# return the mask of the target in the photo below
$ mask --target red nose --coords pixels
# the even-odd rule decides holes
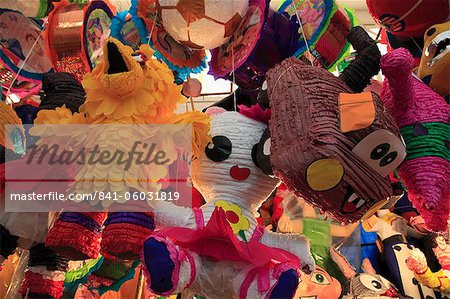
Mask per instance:
[[[250,169],[245,167],[241,168],[240,169],[239,165],[234,165],[230,170],[230,175],[233,179],[237,180],[242,181],[246,180],[249,176],[250,174]]]

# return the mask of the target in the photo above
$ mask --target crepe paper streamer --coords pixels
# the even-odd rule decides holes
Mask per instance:
[[[18,78],[24,80],[40,81],[45,74],[53,71],[51,63],[45,52],[45,42],[42,33],[42,22],[29,18],[18,12],[6,9],[0,9],[0,21],[3,25],[0,29],[1,40],[0,61],[2,65],[11,71],[16,75],[19,73]]]
[[[292,56],[295,51],[298,37],[297,29],[294,23],[285,15],[270,9],[266,1],[250,1],[250,7],[239,28],[233,35],[232,39],[217,49],[212,50],[212,58],[210,64],[210,73],[216,78],[224,78],[233,81],[242,88],[249,90],[254,90],[260,87],[265,79],[265,75],[269,69],[286,58]],[[234,66],[235,72],[232,76]]]
[[[18,0],[14,1],[10,0],[0,0],[0,9],[8,9],[17,11],[28,17],[35,18],[43,18],[46,16],[49,9],[48,0]]]
[[[111,20],[113,17],[113,10],[108,2],[96,0],[91,2],[87,5],[72,3],[62,0],[55,8],[50,15],[48,21],[48,27],[46,31],[46,37],[47,47],[54,69],[60,72],[68,72],[74,74],[81,80],[84,74],[90,71],[97,64],[101,57],[103,52],[102,47],[105,40],[109,37]]]
[[[155,51],[154,56],[158,59],[164,61],[170,69],[174,72],[176,83],[181,84],[185,81],[190,74],[197,74],[204,70],[207,66],[207,56],[205,50],[194,50],[178,43],[169,35],[157,18],[157,13],[154,0],[132,0],[132,8],[130,9],[130,13],[134,14],[134,9],[137,9],[138,15],[145,22],[146,28],[150,35],[150,41],[147,41]],[[138,28],[142,35],[143,31],[139,26]]]
[[[297,46],[298,48],[294,55],[299,58],[308,54],[308,47],[315,59],[324,67],[328,69],[334,68],[336,63],[347,53],[349,46],[346,37],[352,27],[356,25],[355,19],[350,11],[345,9],[333,0],[324,0],[317,4],[312,1],[306,0],[296,0],[294,7],[291,0],[284,0],[281,4],[278,10],[281,12],[286,12],[298,22],[296,14],[297,11],[302,22],[303,30],[305,38],[302,33],[302,29],[299,30],[300,35]],[[308,44],[304,43],[306,38]]]
[[[397,36],[406,37],[421,37],[430,26],[440,23],[445,22],[450,14],[450,3],[446,0],[406,0],[399,2],[395,0],[367,0],[367,7],[375,22],[384,28],[389,32]]]

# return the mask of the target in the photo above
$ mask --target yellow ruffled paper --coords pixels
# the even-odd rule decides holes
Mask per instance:
[[[71,110],[70,110],[63,105],[62,107],[58,107],[54,110],[43,110],[39,111],[36,118],[34,122],[35,125],[42,125],[63,124],[87,124],[91,123],[90,119],[85,116],[85,115],[80,113],[76,113],[72,114]]]
[[[181,87],[174,85],[174,76],[168,67],[152,57],[154,52],[148,45],[142,45],[140,51],[149,58],[143,67],[132,56],[133,52],[131,48],[113,39],[107,41],[114,42],[117,46],[129,70],[128,72],[108,75],[107,71],[109,67],[107,47],[104,51],[103,59],[91,73],[86,75],[82,82],[87,94],[87,98],[84,104],[80,107],[80,111],[85,113],[93,119],[96,124],[99,119],[102,123],[106,122],[143,124],[148,123],[167,123],[166,121],[175,112],[178,103],[184,102],[181,93]]]
[[[185,112],[187,113],[173,115],[170,120],[170,123],[177,124],[191,124],[192,126],[193,132],[192,149],[194,157],[198,157],[201,150],[205,148],[210,141],[211,143],[211,136],[209,135],[211,118],[207,115],[198,111],[191,112]]]

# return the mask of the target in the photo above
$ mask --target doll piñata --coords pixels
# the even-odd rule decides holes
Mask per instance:
[[[423,218],[428,229],[435,231],[441,231],[446,230],[450,209],[449,179],[450,161],[450,144],[449,140],[450,122],[450,107],[442,97],[418,79],[414,78],[412,73],[413,59],[411,55],[406,49],[400,48],[384,56],[381,61],[381,67],[386,78],[381,96],[385,104],[393,115],[405,141],[408,154],[405,160],[398,170],[399,175],[402,179],[408,191],[409,198]]]
[[[403,160],[406,154],[397,126],[378,95],[370,92],[361,93],[370,81],[371,77],[379,72],[379,59],[381,55],[375,43],[361,27],[354,27],[347,37],[357,51],[357,57],[338,78],[324,69],[307,65],[291,57],[269,71],[267,78],[267,92],[272,115],[269,123],[271,146],[270,162],[274,174],[299,196],[337,221],[348,223],[358,221],[365,215],[370,215],[387,202],[387,198],[393,195],[389,175]]]
[[[292,298],[298,285],[299,276],[297,270],[302,266],[314,267],[314,263],[309,251],[308,241],[300,234],[280,234],[267,231],[257,223],[255,214],[259,207],[280,181],[264,174],[260,169],[262,161],[270,154],[267,139],[267,126],[263,123],[245,116],[237,112],[226,112],[222,108],[214,107],[207,110],[207,114],[211,115],[210,135],[213,139],[193,161],[193,184],[205,197],[206,203],[199,209],[177,207],[167,202],[157,202],[154,212],[157,224],[166,227],[149,238],[145,241],[141,258],[146,275],[148,288],[154,293],[164,295],[175,294],[182,291],[214,298]]]
[[[431,299],[436,298],[433,290],[419,283],[414,277],[414,272],[408,269],[406,264],[406,260],[414,250],[414,247],[408,243],[406,238],[409,227],[405,219],[387,210],[379,210],[376,217],[375,215],[363,222],[363,227],[365,231],[376,232],[383,245],[381,252],[391,278],[394,283],[398,288],[401,295],[408,298],[427,299]]]
[[[317,299],[337,299],[341,297],[342,287],[339,281],[328,273],[326,270],[316,265],[316,269],[312,272],[308,274],[304,273],[301,274],[301,278],[297,292],[295,298],[302,299],[308,299],[312,298]]]
[[[410,270],[414,271],[416,279],[422,284],[439,291],[449,298],[450,298],[450,246],[443,237],[440,236],[436,238],[436,246],[433,250],[441,265],[442,269],[436,272],[431,271],[427,264],[427,261],[424,254],[419,249],[415,249],[407,259],[406,262]]]
[[[134,54],[131,48],[114,39],[105,42],[103,58],[93,71],[84,78],[83,85],[87,94],[86,101],[80,109],[81,114],[68,115],[59,122],[73,124],[151,124],[182,123],[186,121],[187,115],[174,115],[178,103],[182,100],[180,90],[173,82],[173,75],[167,67],[156,59],[152,59],[153,52],[149,46],[144,45]],[[47,244],[75,259],[96,258],[100,250],[104,256],[114,256],[124,259],[135,259],[139,254],[143,241],[155,227],[151,211],[135,212],[123,212],[120,208],[106,217],[106,213],[62,213],[47,237]],[[83,194],[90,193],[94,190],[100,192],[119,192],[138,191],[145,192],[158,191],[160,187],[158,180],[166,177],[167,171],[166,165],[152,166],[151,180],[142,168],[125,170],[123,164],[111,163],[105,166],[96,164],[83,166],[76,176],[76,180],[86,183],[75,183],[70,187],[71,192]],[[101,148],[120,150],[127,153],[133,146],[133,141],[129,138],[123,137],[117,127],[103,126],[101,134],[109,134],[107,140],[102,141]],[[149,133],[143,127],[138,133],[142,141],[149,136],[167,138],[163,134]],[[40,114],[37,118],[47,119],[47,123],[58,117],[54,113]],[[84,140],[84,146],[89,147],[91,140]],[[168,156],[176,155],[176,151],[166,152]],[[104,228],[101,233],[101,227],[104,223]],[[81,223],[85,224],[82,230]]]
[[[364,259],[362,266],[364,273],[357,273],[353,267],[342,254],[332,247],[330,249],[330,254],[333,260],[338,266],[347,279],[347,285],[345,286],[343,299],[361,299],[368,298],[366,299],[379,298],[400,298],[394,285],[382,276],[376,273],[368,259]]]
[[[424,35],[425,43],[421,61],[417,73],[420,79],[443,97],[449,104],[450,98],[450,74],[449,70],[450,66],[450,20],[449,22],[434,25],[427,30]]]

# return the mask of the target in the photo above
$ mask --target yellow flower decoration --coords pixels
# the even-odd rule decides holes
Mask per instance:
[[[250,228],[250,223],[248,219],[243,215],[240,206],[239,206],[235,204],[224,201],[220,200],[222,201],[217,201],[215,204],[216,207],[221,207],[225,212],[227,220],[229,223],[232,229],[234,234],[238,234],[241,232],[239,231],[244,231]]]
[[[105,119],[117,123],[164,123],[165,119],[172,115],[177,108],[177,104],[184,101],[181,92],[181,87],[174,84],[174,77],[169,68],[158,60],[151,58],[153,52],[148,45],[142,45],[140,52],[147,55],[148,59],[143,66],[133,58],[133,52],[131,48],[122,44],[117,40],[110,38],[105,45],[103,58],[93,71],[85,76],[82,82],[87,94],[86,102],[80,107],[80,111],[85,113],[94,120],[101,119],[103,124]],[[111,63],[117,63],[122,62],[120,71],[111,73]]]

